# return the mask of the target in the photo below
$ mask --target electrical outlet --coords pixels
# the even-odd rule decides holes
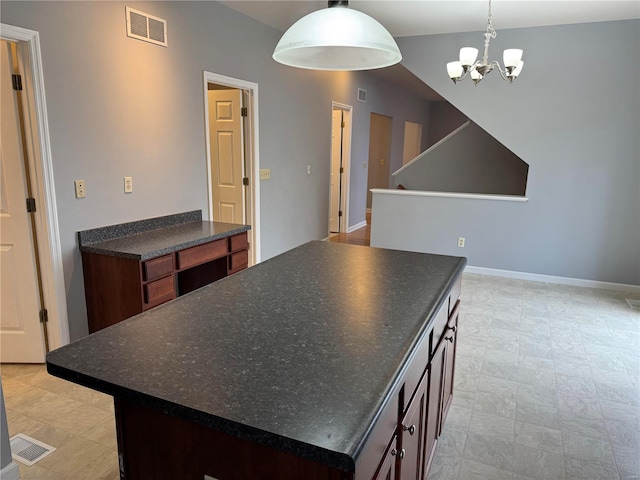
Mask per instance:
[[[75,189],[75,194],[76,198],[86,198],[85,180],[76,180],[74,181]]]
[[[461,248],[464,248],[465,244],[465,238],[463,237],[459,237],[457,246]]]
[[[260,169],[260,179],[263,180],[269,180],[270,178],[270,169]]]
[[[133,186],[132,177],[124,177],[124,193],[132,193],[133,191]]]
[[[307,174],[310,175],[311,175],[311,165],[307,165]]]

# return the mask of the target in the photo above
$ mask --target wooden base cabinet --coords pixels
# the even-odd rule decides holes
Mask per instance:
[[[422,348],[428,348],[426,366],[422,363],[425,356],[419,346],[413,362],[419,365],[411,365],[405,377],[405,383],[399,393],[400,397],[408,399],[404,409],[402,400],[399,401],[399,423],[395,434],[374,478],[375,480],[393,478],[400,480],[426,480],[453,396],[453,392],[458,322],[460,302],[458,298],[460,278],[452,290],[449,301],[444,304],[436,316],[433,328]],[[418,385],[413,390],[412,372],[417,368],[423,373]],[[390,470],[391,457],[395,458],[395,471]]]
[[[248,267],[248,249],[247,232],[238,234],[142,261],[134,259],[82,251],[82,257],[89,332],[92,333],[162,304]]]

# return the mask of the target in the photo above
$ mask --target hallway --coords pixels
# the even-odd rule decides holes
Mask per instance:
[[[333,234],[329,239],[330,242],[344,243],[357,245],[370,246],[371,226],[371,212],[366,212],[366,219],[367,225],[350,233],[343,233]]]

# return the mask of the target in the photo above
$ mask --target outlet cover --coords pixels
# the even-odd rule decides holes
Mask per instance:
[[[465,238],[463,237],[459,237],[458,240],[458,247],[463,248],[464,248],[465,244]]]
[[[132,193],[133,191],[133,186],[132,177],[124,177],[124,193]]]
[[[85,198],[86,196],[85,180],[76,180],[74,181],[75,189],[75,194],[76,198]]]

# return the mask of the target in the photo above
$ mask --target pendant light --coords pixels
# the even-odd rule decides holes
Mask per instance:
[[[364,13],[348,8],[349,0],[328,1],[328,8],[313,12],[300,19],[285,32],[274,50],[273,57],[277,62],[293,67],[317,70],[366,70],[387,67],[400,62],[402,58],[399,48],[390,33],[377,21]]]

